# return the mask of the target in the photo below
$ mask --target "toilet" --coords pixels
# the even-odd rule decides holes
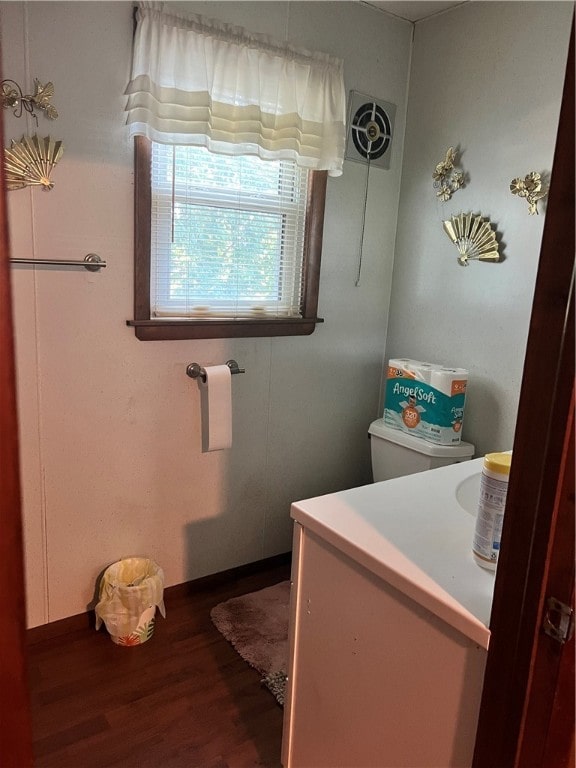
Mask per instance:
[[[371,423],[368,431],[371,442],[371,453],[373,477],[374,482],[378,482],[431,469],[473,459],[475,449],[474,445],[464,442],[452,446],[438,445],[389,427],[385,425],[383,417]]]

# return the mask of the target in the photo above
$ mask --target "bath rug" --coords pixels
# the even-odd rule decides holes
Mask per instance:
[[[281,671],[279,672],[271,673],[263,678],[261,682],[272,694],[276,699],[280,706],[284,707],[285,685],[286,687],[287,676],[285,672]]]
[[[278,702],[283,704],[283,691],[282,676],[285,683],[288,657],[288,629],[290,582],[286,580],[270,587],[222,602],[212,609],[210,615],[215,626],[248,664],[257,670],[264,676],[262,682],[273,694]]]

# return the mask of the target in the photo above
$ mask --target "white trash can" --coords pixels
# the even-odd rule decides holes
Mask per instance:
[[[114,563],[107,568],[101,578],[99,589],[99,601],[95,608],[97,631],[104,623],[114,643],[124,646],[141,645],[153,635],[156,610],[157,606],[164,618],[166,614],[163,598],[164,572],[153,559],[142,557],[129,557]]]

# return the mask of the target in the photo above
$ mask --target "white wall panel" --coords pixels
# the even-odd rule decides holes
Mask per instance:
[[[510,181],[531,171],[551,171],[573,8],[571,2],[471,2],[415,25],[415,33],[389,329],[386,356],[415,358],[470,369],[463,438],[476,446],[477,454],[512,448],[532,298],[546,208],[540,203],[541,215],[529,217],[527,203],[509,193]],[[501,235],[504,260],[499,264],[473,262],[467,269],[456,265],[457,252],[442,229],[442,221],[457,213],[470,211],[488,216]],[[431,174],[450,146],[460,146],[462,167],[469,176],[469,183],[446,203],[437,203]]]
[[[109,263],[102,271],[14,268],[30,627],[81,612],[91,603],[99,572],[121,556],[146,553],[160,562],[168,586],[288,550],[291,544],[290,501],[312,494],[331,491],[369,479],[368,423],[377,413],[399,187],[401,147],[411,25],[353,3],[183,3],[178,9],[208,14],[304,46],[344,57],[347,85],[395,100],[399,108],[395,171],[372,175],[366,231],[365,286],[355,289],[355,260],[364,192],[362,167],[347,163],[343,178],[329,180],[320,307],[326,321],[310,338],[139,342],[125,322],[132,314],[133,171],[132,149],[124,127],[124,92],[129,76],[133,24],[131,2],[1,3],[4,74],[16,73],[25,88],[33,88],[32,77],[54,82],[59,119],[51,123],[40,114],[38,133],[64,139],[65,153],[53,175],[53,191],[26,190],[10,193],[14,255],[82,259],[87,252],[96,252]],[[202,454],[199,385],[184,374],[187,363],[221,364],[233,356],[247,372],[233,378],[233,449]],[[369,53],[350,38],[350,29],[371,44]],[[24,122],[13,119],[7,136],[25,132]],[[384,41],[385,57],[375,45]]]

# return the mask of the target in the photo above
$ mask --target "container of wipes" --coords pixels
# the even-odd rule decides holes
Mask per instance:
[[[482,567],[491,570],[495,570],[498,561],[512,455],[508,453],[490,453],[485,455],[481,476],[480,491],[475,529],[472,548],[475,561]]]
[[[386,425],[440,445],[456,445],[460,443],[464,414],[468,373],[466,369],[445,367],[438,364],[408,359],[389,359],[385,395],[384,419]]]

